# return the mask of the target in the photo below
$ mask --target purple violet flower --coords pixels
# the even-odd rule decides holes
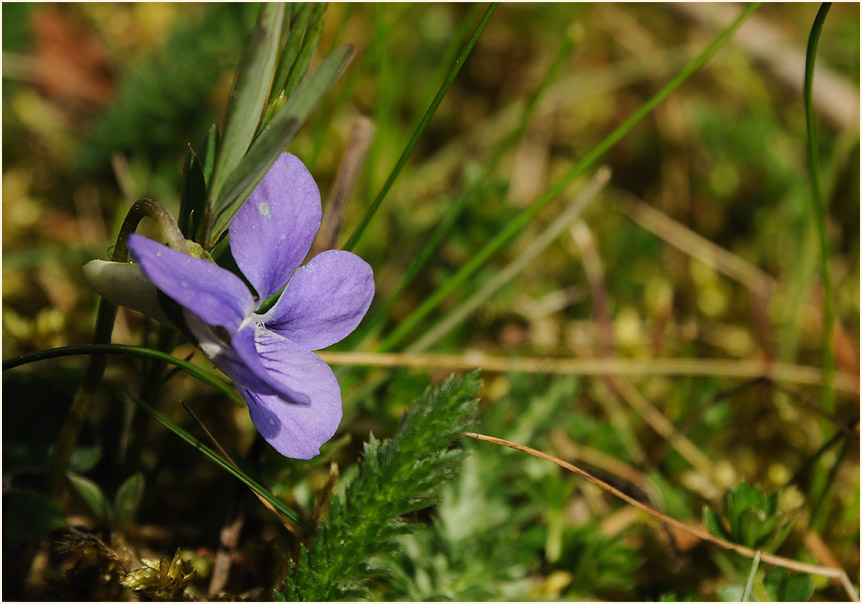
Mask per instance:
[[[375,295],[372,268],[354,253],[336,250],[326,250],[301,267],[320,226],[322,213],[319,191],[309,171],[296,156],[283,152],[232,220],[229,231],[230,249],[238,266],[256,294],[237,276],[209,261],[188,256],[139,235],[130,235],[127,248],[148,279],[182,307],[186,327],[206,356],[233,380],[249,407],[251,419],[262,436],[282,455],[308,460],[319,453],[319,447],[333,436],[342,418],[340,387],[330,367],[312,351],[339,342],[357,327]],[[275,305],[263,314],[257,312],[262,302],[280,291],[288,283]]]

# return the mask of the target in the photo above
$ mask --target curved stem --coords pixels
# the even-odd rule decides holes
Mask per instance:
[[[142,357],[177,366],[185,372],[225,394],[237,402],[243,404],[242,398],[228,385],[190,362],[160,351],[142,347],[116,344],[96,344],[92,345],[59,347],[25,354],[2,362],[2,370],[5,371],[31,363],[44,360],[71,356],[92,355],[96,358],[103,358],[110,354],[134,356]]]
[[[102,355],[96,355],[91,358],[83,380],[75,395],[62,427],[53,451],[47,475],[47,488],[49,496],[58,497],[62,491],[65,474],[80,431],[91,404],[94,393],[100,383],[106,367],[106,358]],[[188,253],[185,239],[173,218],[162,205],[148,198],[141,198],[135,202],[129,210],[121,226],[111,257],[111,261],[126,262],[128,257],[127,239],[136,229],[140,221],[145,217],[150,217],[158,223],[171,248],[184,253]],[[102,297],[98,306],[94,340],[95,345],[102,345],[110,343],[118,306]]]

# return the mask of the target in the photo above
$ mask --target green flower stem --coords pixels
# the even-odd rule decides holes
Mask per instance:
[[[576,178],[585,172],[603,155],[618,142],[661,102],[673,92],[706,62],[730,37],[737,28],[759,7],[761,3],[752,3],[701,53],[585,156],[541,197],[519,213],[490,241],[471,258],[464,266],[445,282],[399,325],[381,345],[378,351],[385,352],[391,350],[451,293],[468,279],[495,253],[511,240],[528,225],[532,218],[558,196]]]
[[[498,7],[499,2],[491,3],[465,46],[456,59],[448,76],[441,86],[439,90],[410,139],[404,151],[393,169],[383,187],[367,211],[362,221],[343,248],[349,251],[353,250],[390,189],[406,163],[425,129],[433,117],[447,92],[476,43],[480,35]]]
[[[808,143],[807,147],[809,168],[811,177],[812,200],[821,254],[820,265],[824,291],[824,340],[823,355],[824,375],[822,397],[822,406],[829,412],[834,411],[834,377],[835,365],[833,349],[835,320],[831,276],[829,266],[829,254],[824,203],[821,197],[820,171],[812,93],[816,53],[823,25],[832,3],[823,3],[815,18],[809,38],[806,55],[804,87],[804,97]]]
[[[91,358],[83,380],[77,391],[62,427],[52,455],[47,475],[47,490],[50,496],[57,498],[63,490],[65,474],[83,422],[89,411],[95,391],[100,383],[106,367],[106,358],[100,354]],[[127,240],[129,235],[135,231],[142,218],[149,217],[156,221],[169,244],[175,250],[188,253],[184,237],[173,218],[162,205],[152,200],[144,198],[136,201],[130,209],[122,225],[114,248],[111,254],[111,260],[117,262],[126,262],[128,258]],[[110,343],[117,312],[117,305],[103,298],[99,301],[94,338],[94,344],[103,345]]]
[[[820,168],[812,93],[816,54],[823,24],[832,4],[823,2],[814,20],[807,44],[804,83],[804,99],[807,133],[807,151],[810,175],[812,202],[820,249],[820,269],[823,286],[824,308],[824,327],[822,405],[824,409],[830,412],[834,410],[834,325],[835,321],[831,277],[829,266],[829,253],[826,229],[826,212],[821,195]],[[829,472],[821,460],[816,468],[811,487],[812,528],[821,532],[826,521],[830,488]],[[827,422],[822,422],[822,431],[827,431],[831,429]]]

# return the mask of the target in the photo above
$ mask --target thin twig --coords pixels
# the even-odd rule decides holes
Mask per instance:
[[[319,352],[319,356],[329,364],[351,366],[390,367],[429,367],[462,370],[480,367],[486,372],[510,372],[579,375],[608,375],[649,376],[666,375],[689,376],[712,376],[743,379],[764,378],[776,381],[813,385],[820,384],[822,373],[819,368],[801,365],[778,363],[766,364],[759,360],[662,358],[642,359],[608,358],[559,358],[490,356],[477,351],[459,355],[421,353]],[[851,375],[844,373],[836,373],[835,387],[851,394],[859,394],[859,385]]]
[[[757,556],[759,551],[714,536],[705,531],[693,527],[655,510],[572,464],[538,450],[495,437],[466,431],[464,436],[517,450],[551,462],[589,481],[609,493],[646,513],[664,524],[670,525],[696,537],[725,549],[732,550],[749,558]],[[762,553],[761,561],[800,572],[840,579],[847,593],[853,601],[858,601],[858,597],[845,571],[840,568],[812,565],[772,554]]]

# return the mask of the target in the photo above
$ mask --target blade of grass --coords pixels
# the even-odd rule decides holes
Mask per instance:
[[[557,54],[539,84],[532,92],[526,102],[516,125],[496,148],[494,153],[483,172],[475,177],[467,189],[446,213],[443,219],[414,259],[398,284],[370,317],[364,319],[360,332],[350,339],[350,343],[356,342],[352,349],[360,348],[367,338],[384,319],[388,311],[418,275],[457,223],[458,218],[467,206],[469,200],[478,195],[482,187],[491,175],[495,173],[505,154],[521,139],[537,108],[540,99],[554,81],[571,53],[575,42],[568,36],[563,42]]]
[[[753,588],[756,575],[762,555],[762,550],[758,550],[753,560],[748,578],[742,596],[742,602],[749,602]]]
[[[563,212],[559,214],[549,226],[531,242],[529,246],[509,264],[443,319],[431,328],[418,340],[406,349],[411,352],[426,350],[441,339],[470,316],[479,307],[534,262],[550,244],[554,242],[572,222],[578,218],[586,207],[598,194],[610,179],[610,169],[603,166]]]
[[[204,370],[189,362],[159,351],[141,347],[115,344],[96,344],[91,345],[60,347],[22,355],[2,362],[2,370],[6,371],[23,365],[38,361],[69,356],[117,354],[142,357],[159,361],[178,367],[193,377],[218,390],[238,403],[244,405],[244,401],[235,390],[226,383],[218,379]]]
[[[290,520],[313,535],[316,530],[309,524],[296,512],[276,497],[272,493],[241,470],[233,465],[168,418],[152,407],[135,397],[129,397],[144,411],[189,444],[201,452],[212,462],[238,479],[259,496]]]
[[[465,46],[454,62],[451,70],[425,114],[419,125],[414,132],[400,158],[393,169],[383,187],[374,200],[359,225],[343,248],[349,251],[355,247],[391,187],[412,153],[419,139],[441,103],[447,92],[476,43],[480,35],[500,3],[491,3]]]
[[[684,82],[708,60],[730,37],[737,28],[759,7],[760,3],[753,3],[744,9],[739,17],[717,36],[711,44],[586,155],[541,197],[519,213],[490,241],[473,256],[468,262],[433,293],[410,315],[406,318],[380,346],[381,352],[391,350],[452,292],[469,278],[494,254],[524,229],[534,216],[558,196],[576,178],[583,173],[630,131],[661,102]]]
[[[820,167],[816,126],[812,95],[813,82],[817,49],[823,25],[831,7],[831,2],[822,4],[815,17],[809,37],[806,54],[804,85],[804,99],[807,134],[807,156],[809,167],[811,187],[811,198],[820,251],[820,271],[823,288],[823,298],[824,312],[823,327],[824,339],[822,351],[824,379],[822,386],[822,405],[827,412],[834,411],[834,388],[833,384],[835,368],[834,347],[835,316],[831,275],[829,265],[829,248],[826,230],[826,211],[821,194]],[[819,532],[823,530],[826,520],[825,512],[830,491],[830,486],[825,465],[819,463],[812,484],[811,491],[812,527]],[[820,429],[826,432],[832,428],[823,421]]]
[[[804,87],[804,97],[807,132],[807,149],[812,191],[812,201],[821,254],[820,263],[824,292],[824,344],[823,353],[824,375],[822,406],[828,411],[834,410],[834,395],[831,381],[835,370],[834,351],[834,311],[832,285],[829,264],[829,252],[826,228],[826,213],[820,193],[821,189],[819,159],[815,118],[812,97],[812,91],[816,52],[823,24],[831,7],[831,3],[823,3],[815,18],[807,45]]]

